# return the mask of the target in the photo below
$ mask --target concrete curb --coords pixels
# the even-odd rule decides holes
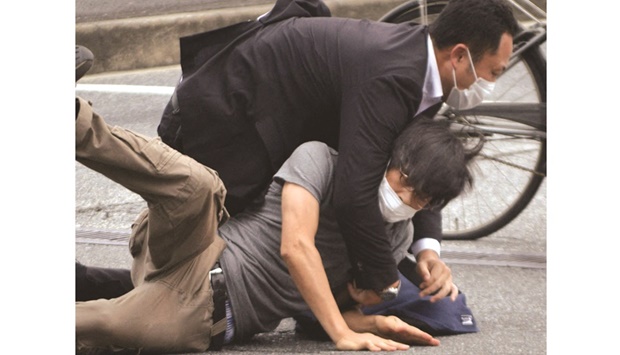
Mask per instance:
[[[95,54],[96,60],[89,74],[114,71],[123,71],[179,64],[179,38],[185,36],[206,31],[244,21],[254,19],[270,10],[273,4],[252,6],[163,15],[117,20],[100,21],[76,24],[76,43],[87,47]],[[403,3],[403,0],[324,0],[334,17],[365,18],[376,20],[392,9]]]

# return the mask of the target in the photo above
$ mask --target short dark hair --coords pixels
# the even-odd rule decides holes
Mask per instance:
[[[520,28],[510,5],[505,0],[451,0],[441,12],[437,19],[429,25],[429,32],[437,48],[441,49],[461,43],[466,44],[469,48],[472,57],[472,61],[476,62],[487,52],[496,53],[502,36],[505,32],[513,37],[519,32]]]
[[[473,185],[473,178],[469,168],[469,162],[482,150],[483,142],[482,137],[474,147],[467,148],[461,139],[451,132],[447,121],[440,121],[425,117],[418,117],[404,129],[395,141],[388,169],[399,168],[408,178],[407,183],[421,196],[431,198],[430,204],[437,208],[442,208],[451,200]]]

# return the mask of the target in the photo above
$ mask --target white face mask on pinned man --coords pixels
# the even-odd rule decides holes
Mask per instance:
[[[453,68],[454,87],[452,89],[446,101],[447,104],[454,108],[462,110],[472,108],[478,105],[487,97],[491,94],[494,88],[495,84],[477,76],[476,71],[468,48],[467,50],[468,58],[476,80],[470,87],[463,90],[458,89],[457,85],[455,68]]]
[[[385,222],[393,223],[409,219],[411,219],[418,210],[404,203],[397,194],[391,187],[385,176],[384,176],[379,188],[379,206],[383,218]]]

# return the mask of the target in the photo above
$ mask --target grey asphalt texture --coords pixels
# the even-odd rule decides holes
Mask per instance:
[[[547,354],[547,185],[544,181],[535,198],[519,217],[506,227],[490,236],[474,241],[443,241],[443,257],[452,269],[456,282],[465,294],[481,331],[475,334],[437,337],[442,342],[439,347],[413,347],[404,353],[435,354]],[[94,68],[79,84],[113,83],[119,81],[138,85],[155,70],[163,69],[157,75],[164,78],[164,86],[173,87],[178,76],[178,37],[211,29],[255,17],[269,10],[273,2],[264,0],[198,1],[174,2],[165,0],[142,2],[76,0],[76,43],[89,47],[97,57]],[[135,215],[144,206],[140,200],[76,164],[76,259],[88,265],[115,267],[129,267],[131,262],[124,236]],[[290,354],[331,353],[346,354],[359,352],[338,352],[331,342],[310,341],[294,333],[294,322],[286,318],[275,331],[255,336],[251,341],[226,347],[222,354],[255,353]],[[335,16],[376,19],[404,1],[384,0],[335,0],[326,2]],[[93,101],[104,117],[114,117],[119,107],[126,107],[115,98],[101,94],[80,91],[78,86],[75,91],[81,96]],[[160,95],[148,102],[154,112],[147,113],[157,118],[168,99],[165,95]],[[134,128],[147,134],[155,134],[151,118],[149,127],[137,123]],[[86,231],[99,231],[93,238]],[[115,232],[122,236],[115,240]]]

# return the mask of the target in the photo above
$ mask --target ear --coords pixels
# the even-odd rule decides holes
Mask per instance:
[[[452,64],[452,66],[456,68],[456,66],[464,60],[468,61],[467,54],[467,47],[464,43],[460,43],[455,45],[454,45],[450,51],[450,60]]]

